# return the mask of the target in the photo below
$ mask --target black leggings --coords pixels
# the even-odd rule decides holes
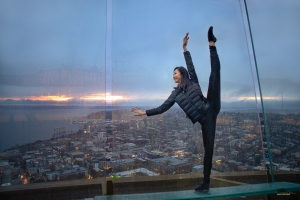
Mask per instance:
[[[218,55],[215,47],[210,46],[211,73],[210,75],[207,95],[207,99],[210,103],[210,107],[205,120],[201,122],[202,127],[202,131],[203,141],[205,152],[203,166],[204,164],[204,182],[209,184],[212,165],[212,162],[214,143],[217,117],[219,113],[221,107],[220,98],[220,63]]]

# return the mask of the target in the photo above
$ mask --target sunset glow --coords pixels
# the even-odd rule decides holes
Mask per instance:
[[[37,101],[54,101],[61,102],[68,101],[74,98],[72,97],[67,97],[63,95],[64,96],[45,96],[31,97],[27,98],[30,100]]]
[[[0,98],[0,101],[11,100],[18,101],[22,100],[41,101],[47,101],[64,102],[72,100],[96,101],[103,101],[110,102],[121,101],[125,100],[132,99],[124,96],[118,95],[112,95],[109,93],[99,93],[95,93],[93,94],[89,94],[84,96],[78,97],[69,96],[61,95],[56,95],[58,96],[53,95],[43,96],[45,95],[40,96],[36,96],[16,97],[4,97]]]
[[[0,97],[0,101],[12,100],[17,101],[27,100],[34,101],[49,101],[58,102],[79,101],[105,101],[108,103],[120,102],[124,101],[133,100],[146,100],[144,99],[151,100],[163,100],[167,99],[168,95],[164,94],[158,94],[154,95],[148,94],[143,94],[138,96],[136,95],[125,96],[119,95],[112,95],[109,93],[99,93],[95,93],[93,94],[87,94],[83,96],[80,97],[76,96],[56,95],[52,95],[44,96],[46,95],[38,96],[15,97]],[[228,98],[229,97],[224,96],[221,100],[225,102],[238,101],[254,101],[256,100],[255,96],[232,96]],[[263,96],[263,100],[268,101],[281,101],[283,97],[279,96]],[[284,97],[284,100],[292,101],[296,100],[300,100],[298,98],[288,97]],[[260,97],[257,97],[257,100],[260,101]]]
[[[105,96],[105,94],[100,94],[101,93],[97,94],[93,94],[81,97],[80,99],[83,100],[97,100],[111,102],[120,101],[129,99],[129,98],[122,96],[114,96],[109,93],[108,92]]]
[[[243,96],[239,97],[231,97],[230,100],[232,100],[237,101],[235,100],[242,101],[252,101],[256,100],[255,96]],[[263,96],[263,100],[267,100],[280,101],[282,100],[282,97],[280,96]],[[287,97],[285,97],[284,100],[298,100],[297,98]],[[260,97],[257,97],[257,100],[260,100]]]
[[[51,96],[29,96],[21,98],[20,97],[4,98],[0,98],[0,101],[11,100],[16,100],[14,101],[23,100],[40,101],[50,101],[63,102],[68,101],[74,98],[72,97],[68,97],[64,95],[59,96],[55,96],[49,95]]]

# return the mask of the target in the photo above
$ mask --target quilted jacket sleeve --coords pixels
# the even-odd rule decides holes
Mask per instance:
[[[159,107],[148,110],[146,110],[147,117],[148,116],[156,115],[166,112],[168,110],[174,105],[175,101],[176,94],[175,90],[174,90],[165,102],[160,106]]]
[[[184,55],[188,71],[189,75],[190,75],[190,79],[195,82],[198,83],[198,79],[193,63],[191,56],[189,51],[187,51],[183,53],[185,54]]]

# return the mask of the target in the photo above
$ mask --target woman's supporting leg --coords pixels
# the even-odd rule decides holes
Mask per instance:
[[[208,184],[209,186],[210,181],[210,177],[212,165],[212,160],[214,147],[214,143],[216,126],[216,115],[215,117],[214,113],[208,113],[208,115],[205,121],[203,122],[202,127],[202,132],[204,148],[205,152],[204,157],[204,163],[203,161],[204,168],[203,175],[204,173],[204,178],[203,183]]]

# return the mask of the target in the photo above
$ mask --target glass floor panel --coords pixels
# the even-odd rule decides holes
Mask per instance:
[[[135,194],[117,195],[103,196],[99,196],[95,197],[95,200],[114,200],[145,199],[145,200],[162,199],[209,199],[226,198],[248,196],[253,196],[265,194],[273,194],[285,192],[288,193],[294,191],[300,191],[300,184],[285,182],[276,182],[274,183],[252,184],[240,186],[223,187],[215,188],[211,188],[208,192],[204,193],[199,193],[192,190],[179,191],[165,192],[151,193]]]

